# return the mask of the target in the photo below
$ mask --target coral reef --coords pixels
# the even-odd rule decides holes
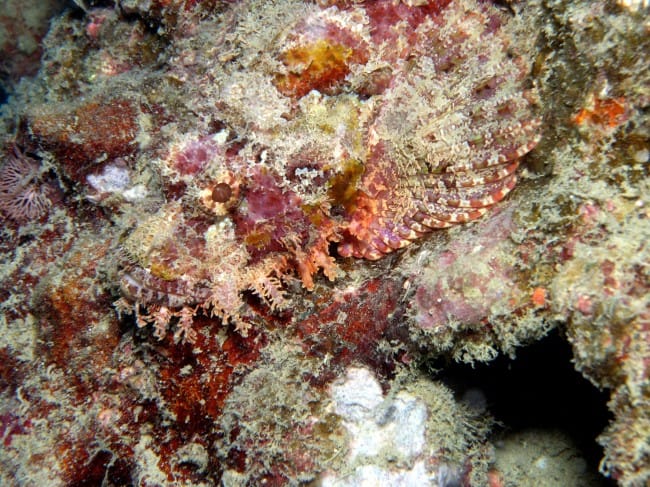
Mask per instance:
[[[650,479],[648,440],[650,433],[650,344],[648,171],[650,154],[647,2],[607,1],[376,0],[366,1],[243,0],[239,1],[123,0],[119,2],[44,2],[37,16],[30,1],[15,10],[21,22],[0,16],[1,79],[8,98],[0,101],[0,256],[0,483],[4,485],[298,485],[316,481],[325,485],[533,485],[549,471],[568,486],[583,472],[580,463],[539,453],[534,472],[524,472],[510,445],[530,436],[550,453],[573,445],[560,434],[536,431],[501,437],[487,402],[458,395],[438,365],[450,361],[476,365],[504,355],[515,359],[519,350],[556,328],[572,348],[576,371],[610,395],[611,422],[598,439],[604,448],[600,472],[624,487],[644,486]]]

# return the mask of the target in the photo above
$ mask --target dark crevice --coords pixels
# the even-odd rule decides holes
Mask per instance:
[[[561,430],[571,438],[584,457],[592,471],[596,471],[603,454],[602,448],[595,440],[612,418],[607,408],[608,392],[598,390],[573,367],[571,346],[555,331],[542,340],[528,347],[518,350],[516,360],[501,356],[492,362],[472,367],[468,365],[435,363],[430,365],[441,372],[438,378],[451,387],[460,398],[469,391],[480,390],[485,397],[488,410],[500,424],[496,432],[513,432],[531,429]],[[605,478],[602,485],[609,485]]]

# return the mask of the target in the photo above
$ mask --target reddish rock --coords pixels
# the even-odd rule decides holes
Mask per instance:
[[[79,182],[84,182],[85,176],[93,165],[104,160],[133,154],[137,149],[138,119],[139,109],[133,102],[122,99],[100,101],[96,100],[73,107],[47,105],[31,112],[29,118],[29,125],[34,137],[45,149],[53,152],[69,177]]]
[[[354,361],[365,363],[385,372],[392,369],[392,363],[395,358],[382,353],[377,348],[378,343],[382,338],[395,336],[400,333],[400,324],[403,318],[403,309],[398,302],[403,292],[401,281],[395,279],[377,278],[362,284],[358,289],[345,291],[331,295],[323,301],[324,305],[310,316],[296,325],[296,331],[302,342],[302,347],[306,354],[321,357],[331,357],[332,361],[327,373],[321,379],[331,379],[338,370]]]
[[[63,267],[53,269],[51,273],[40,282],[33,300],[36,305],[38,329],[42,352],[47,362],[72,372],[69,378],[79,386],[82,393],[87,393],[95,388],[103,369],[109,365],[114,350],[119,340],[119,331],[116,317],[111,308],[111,297],[97,280],[98,266],[102,265],[109,247],[107,242],[100,243],[91,239],[80,240],[62,259]]]

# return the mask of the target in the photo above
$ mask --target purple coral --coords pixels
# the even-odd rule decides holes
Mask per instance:
[[[37,218],[45,214],[51,204],[50,195],[50,187],[42,182],[42,173],[39,163],[15,148],[12,154],[8,156],[0,171],[0,210],[9,218],[21,222]]]

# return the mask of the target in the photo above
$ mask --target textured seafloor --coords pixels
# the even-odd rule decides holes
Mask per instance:
[[[330,486],[644,486],[650,484],[650,125],[650,7],[645,0],[522,1],[460,0],[135,0],[109,1],[0,1],[0,219],[0,485],[93,486],[325,485]]]

